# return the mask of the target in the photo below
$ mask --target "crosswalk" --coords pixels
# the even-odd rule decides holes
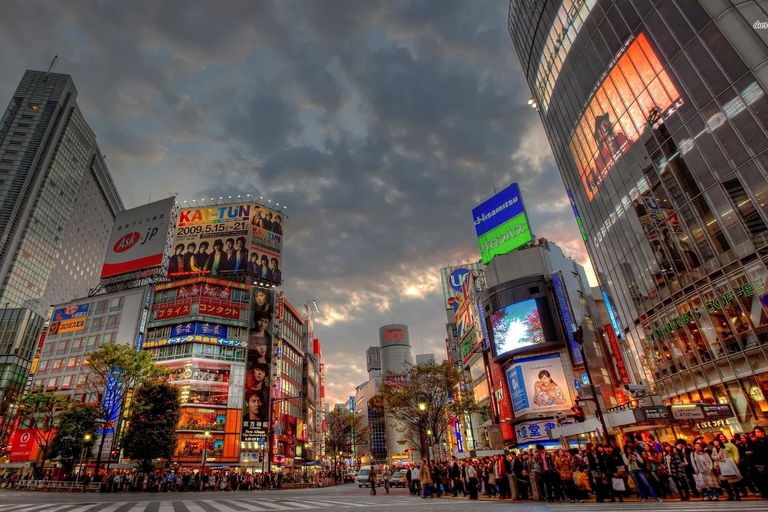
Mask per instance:
[[[715,502],[707,502],[694,499],[689,502],[681,502],[677,500],[658,503],[654,501],[641,502],[637,501],[618,503],[600,503],[590,502],[579,504],[564,503],[548,504],[550,512],[605,512],[609,510],[613,512],[650,512],[678,511],[689,512],[720,512],[724,511],[753,512],[766,512],[768,508],[768,501],[763,500],[732,502],[722,500]]]
[[[306,511],[320,509],[394,507],[403,507],[413,504],[413,500],[405,498],[388,499],[379,501],[356,498],[342,499],[321,499],[288,498],[271,500],[257,499],[212,499],[186,500],[98,502],[29,504],[0,504],[0,512],[258,512],[281,511]]]

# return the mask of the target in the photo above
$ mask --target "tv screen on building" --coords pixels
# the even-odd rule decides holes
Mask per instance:
[[[542,325],[542,321],[536,299],[530,299],[509,305],[491,314],[490,319],[493,336],[493,345],[495,356],[523,348],[545,343],[546,339]]]

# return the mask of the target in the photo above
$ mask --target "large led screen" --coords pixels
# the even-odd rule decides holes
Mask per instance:
[[[496,356],[512,351],[544,343],[546,340],[538,307],[535,298],[509,305],[491,314],[490,318],[494,351]]]
[[[569,145],[572,156],[578,168],[587,197],[591,201],[597,193],[600,185],[618,160],[643,133],[654,119],[667,119],[682,103],[680,95],[643,33],[627,42],[624,51],[619,53],[589,102],[571,138]]]

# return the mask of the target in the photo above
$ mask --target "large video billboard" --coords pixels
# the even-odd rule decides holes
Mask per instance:
[[[515,415],[534,413],[548,413],[562,409],[569,409],[572,405],[571,393],[568,388],[564,370],[559,354],[550,354],[542,356],[520,359],[506,371],[510,395]]]
[[[505,307],[491,314],[490,319],[492,329],[494,354],[499,355],[546,342],[538,307],[536,299],[529,299]]]
[[[159,201],[144,205],[118,213],[116,217],[101,273],[102,279],[137,271],[161,267],[163,260],[163,255],[175,198],[170,197]]]
[[[240,203],[216,206],[184,209],[180,210],[173,243],[173,253],[170,259],[168,273],[169,277],[202,275],[219,276],[246,274],[277,284],[282,283],[282,240],[283,236],[282,215],[278,212],[255,203]]]
[[[524,245],[532,240],[532,235],[517,184],[514,183],[472,210],[475,228],[483,264],[488,264],[494,256],[508,253]]]
[[[272,354],[273,350],[272,335],[275,321],[274,292],[257,288],[253,288],[249,324],[248,347],[246,361],[246,375],[244,389],[243,415],[241,437],[242,443],[255,443],[247,447],[253,449],[256,443],[262,444],[269,442],[267,438],[268,430],[272,365]]]
[[[614,167],[615,163],[644,132],[649,124],[648,116],[655,112],[659,119],[667,119],[683,102],[679,93],[642,32],[633,40],[628,41],[605,74],[603,80],[592,97],[579,122],[569,144],[571,153],[579,171],[588,199],[592,200],[605,177]]]

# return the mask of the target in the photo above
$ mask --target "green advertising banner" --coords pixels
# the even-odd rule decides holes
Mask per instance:
[[[492,260],[494,256],[508,253],[524,245],[532,240],[532,235],[530,231],[530,227],[525,213],[521,213],[478,238],[478,242],[483,264],[487,264]]]

